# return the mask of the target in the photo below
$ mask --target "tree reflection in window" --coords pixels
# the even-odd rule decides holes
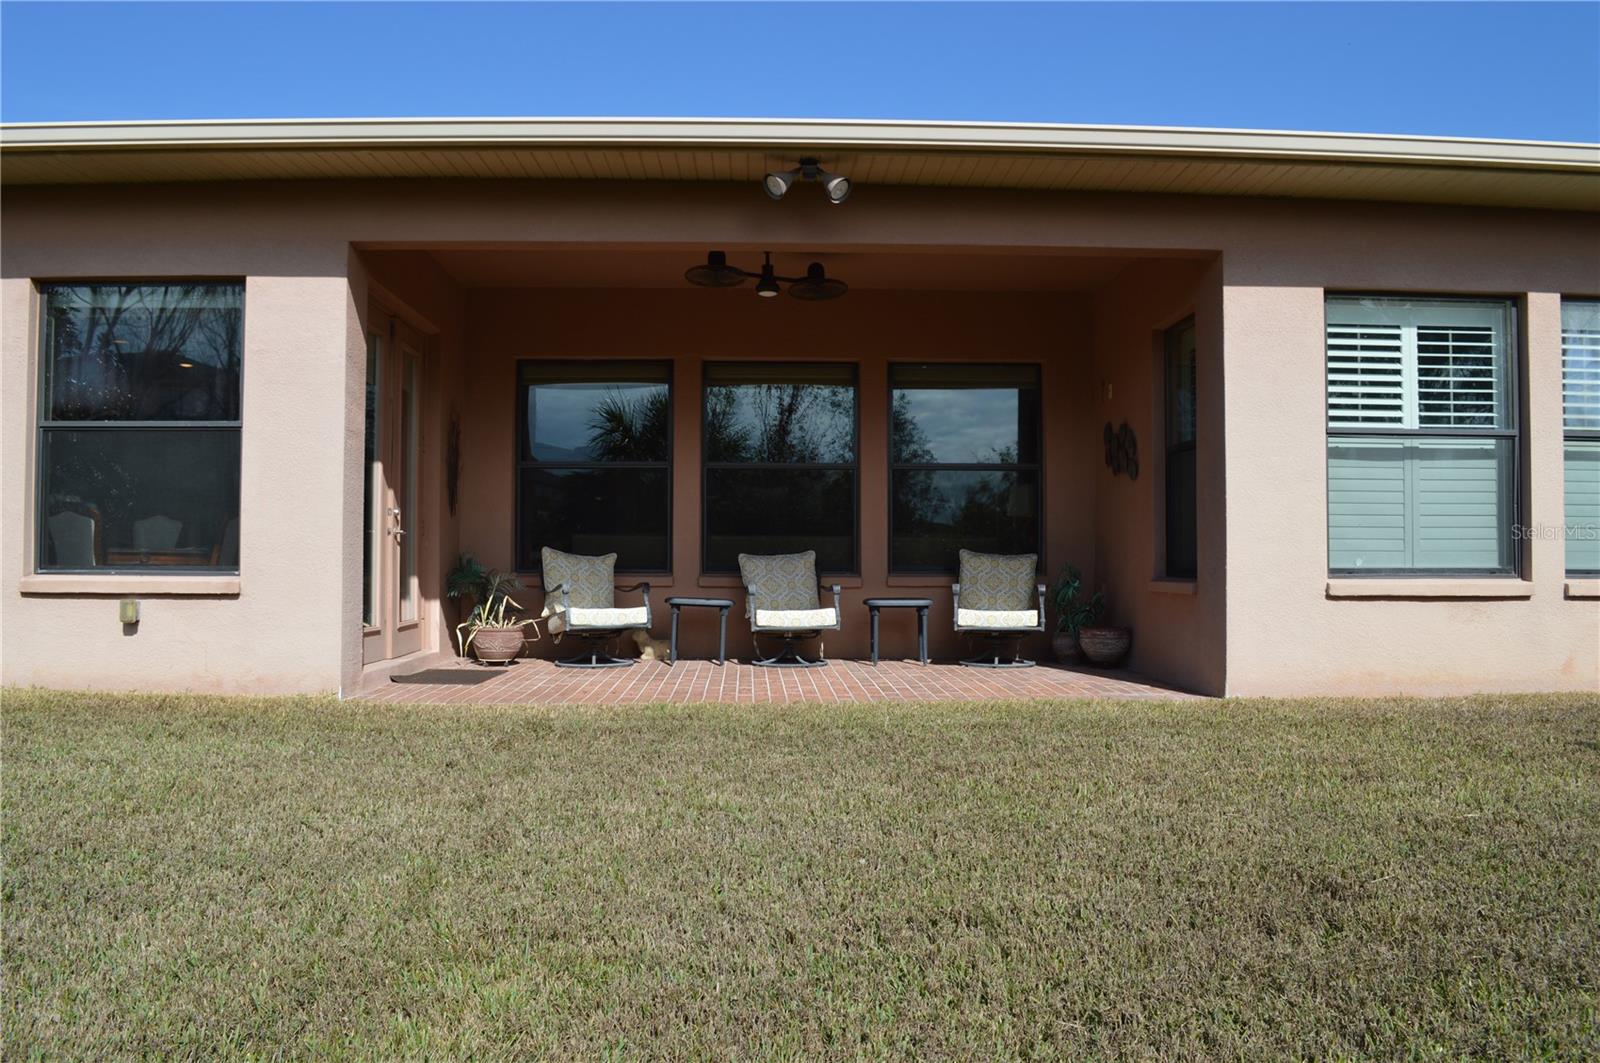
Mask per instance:
[[[1038,369],[1031,366],[955,365],[894,365],[891,370],[891,572],[955,572],[960,548],[996,553],[1038,552],[1040,519]]]
[[[46,365],[49,412],[53,420],[174,421],[226,421],[239,419],[243,308],[237,285],[202,284],[130,285],[52,286],[45,291],[46,344],[52,355]]]
[[[856,391],[854,367],[848,364],[712,363],[706,366],[703,398],[704,490],[703,560],[706,572],[736,571],[738,553],[770,554],[817,550],[819,571],[852,572],[856,569]]]
[[[40,493],[38,567],[43,571],[131,570],[236,571],[239,564],[239,483],[243,286],[237,283],[187,282],[42,285],[42,381],[38,449]]]
[[[542,546],[583,554],[618,553],[618,571],[663,571],[670,568],[670,463],[671,437],[670,364],[663,362],[520,362],[518,467],[516,509],[517,568],[536,572]]]

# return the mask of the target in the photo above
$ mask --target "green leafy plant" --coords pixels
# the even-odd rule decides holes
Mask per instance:
[[[484,566],[470,555],[462,553],[446,578],[445,597],[456,600],[465,600],[474,603],[467,619],[455,627],[461,654],[465,656],[477,632],[484,629],[503,630],[523,628],[538,623],[536,618],[508,618],[508,612],[520,612],[522,607],[510,597],[510,592],[522,589],[522,583],[515,577]]]
[[[1064,566],[1055,583],[1052,594],[1052,599],[1057,615],[1057,630],[1075,639],[1082,628],[1093,625],[1101,619],[1105,611],[1104,592],[1096,590],[1087,600],[1080,600],[1082,585],[1082,574],[1076,566],[1069,564]]]

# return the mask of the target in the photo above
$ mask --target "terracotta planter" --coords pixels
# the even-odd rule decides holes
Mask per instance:
[[[473,636],[471,647],[478,660],[487,663],[509,663],[519,655],[524,645],[524,630],[520,627],[514,628],[479,628]]]
[[[1110,666],[1119,663],[1127,653],[1131,645],[1131,630],[1126,628],[1108,627],[1083,627],[1079,633],[1079,642],[1084,655],[1091,663],[1101,666]]]
[[[1077,664],[1082,662],[1082,654],[1075,636],[1064,631],[1058,631],[1052,637],[1052,648],[1057,661],[1064,664]]]

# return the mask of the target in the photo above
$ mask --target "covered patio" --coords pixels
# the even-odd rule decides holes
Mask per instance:
[[[763,669],[742,661],[683,660],[671,665],[657,661],[641,661],[633,668],[590,671],[557,668],[549,659],[525,658],[509,666],[489,667],[442,656],[432,666],[368,683],[356,697],[390,703],[462,704],[609,705],[675,703],[844,703],[1059,699],[1197,700],[1200,696],[1149,682],[1126,670],[1071,669],[1045,664],[1030,669],[984,670],[965,668],[951,661],[922,665],[913,660],[885,660],[876,665],[856,660],[832,661],[827,669]]]
[[[813,243],[357,244],[351,267],[368,342],[363,664],[358,696],[403,701],[844,701],[1171,696],[1142,677],[1206,691],[1203,614],[1218,601],[1198,591],[1194,445],[1182,454],[1185,555],[1168,557],[1168,407],[1221,393],[1196,387],[1196,334],[1215,331],[1216,255],[1193,249],[850,246],[836,240]],[[547,608],[541,550],[593,557],[615,553],[616,608],[637,609],[649,584],[651,637],[668,637],[668,599],[728,599],[727,668],[642,661],[618,675],[565,675],[550,664],[579,648],[531,637],[517,666],[487,677],[452,653],[460,607],[441,593],[461,553],[522,582],[514,598],[531,618]],[[1028,594],[1072,565],[1110,601],[1105,621],[1133,628],[1132,676],[1041,667],[1006,676],[968,674],[953,664],[900,665],[917,653],[917,620],[906,611],[883,615],[881,667],[870,667],[869,599],[927,599],[928,653],[941,663],[992,652],[988,642],[955,624],[959,551],[1038,558]],[[829,666],[810,676],[765,675],[748,664],[770,648],[753,640],[737,556],[813,553],[824,606],[838,585],[838,626],[823,633]],[[748,268],[771,262],[783,291],[702,283],[696,274],[708,261]],[[681,617],[690,657],[711,657],[717,615],[697,608]],[[1054,603],[1015,647],[1022,658],[1051,663]],[[849,293],[826,299],[793,291],[793,279],[820,272]],[[1112,469],[1104,436],[1115,426],[1131,460]],[[421,671],[435,681],[391,682]],[[634,654],[628,638],[611,651]]]

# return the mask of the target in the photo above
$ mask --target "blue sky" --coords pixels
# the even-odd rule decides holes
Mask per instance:
[[[1600,3],[1536,4],[1161,4],[735,4],[32,3],[0,3],[0,117],[7,121],[180,118],[489,115],[583,115],[916,118],[1283,128],[1600,141]]]

